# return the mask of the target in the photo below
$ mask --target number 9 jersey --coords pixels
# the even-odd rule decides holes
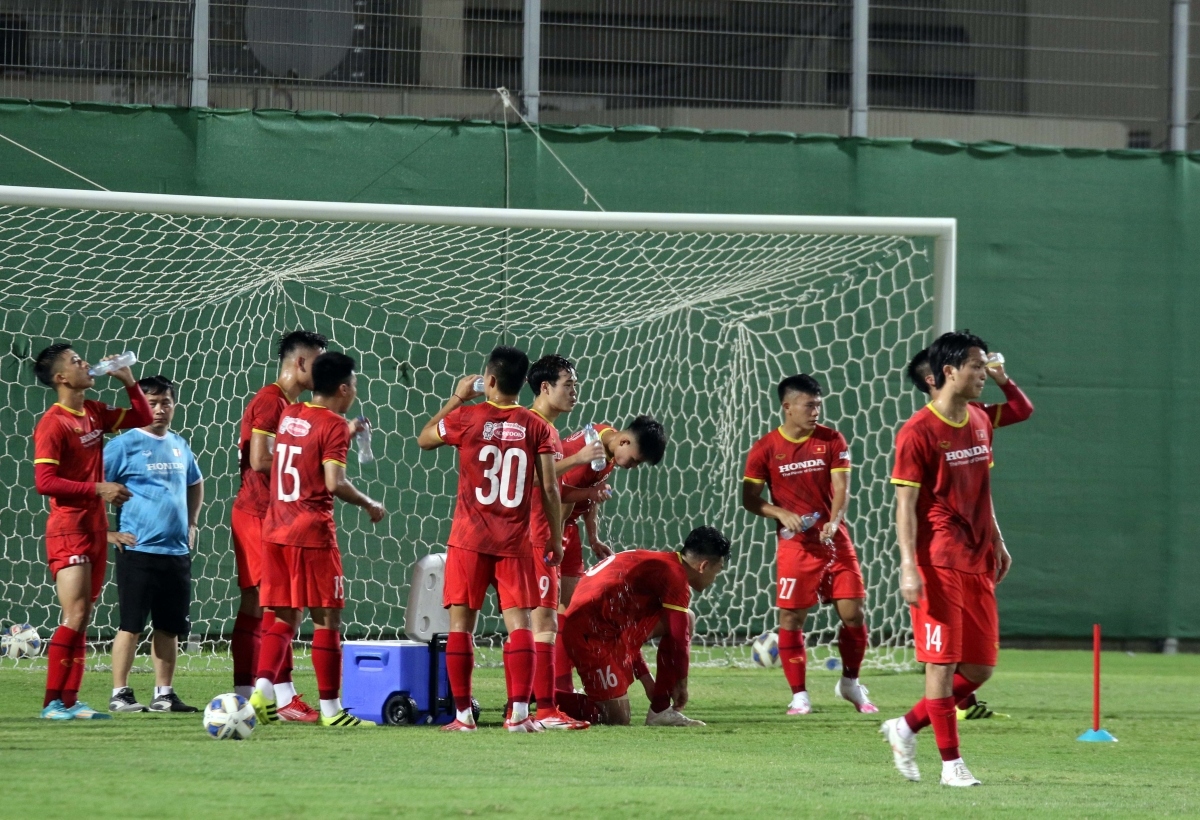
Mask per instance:
[[[464,405],[452,411],[438,423],[437,432],[443,442],[458,449],[460,466],[456,507],[448,543],[452,547],[498,556],[524,556],[530,553],[531,498],[541,487],[535,487],[536,463],[540,454],[555,453],[553,430],[541,417],[524,407],[485,402],[475,405]]]

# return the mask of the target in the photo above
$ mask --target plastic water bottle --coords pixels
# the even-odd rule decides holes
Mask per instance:
[[[987,355],[986,362],[986,367],[991,368],[1002,366],[1005,364],[1005,359],[1002,353],[996,352],[992,352]]]
[[[484,377],[481,376],[474,381],[473,386],[474,391],[478,393],[485,393],[485,382]]]
[[[801,532],[805,532],[813,527],[822,517],[821,513],[818,511],[805,515],[801,516]],[[780,531],[780,535],[785,539],[789,539],[795,536],[795,532],[785,527]]]
[[[365,417],[359,416],[357,420],[360,426],[355,435],[359,464],[370,463],[375,460],[372,449],[372,430]]]
[[[126,351],[113,359],[100,362],[92,366],[89,370],[89,374],[94,377],[104,375],[116,370],[131,366],[137,362],[136,354],[132,351]]]
[[[601,442],[601,436],[592,423],[587,423],[583,429],[585,443],[590,446]],[[592,470],[598,472],[604,469],[606,465],[606,459],[602,457],[601,458],[593,459],[590,464]]]

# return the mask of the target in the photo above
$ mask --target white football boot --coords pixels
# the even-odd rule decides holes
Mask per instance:
[[[794,694],[787,710],[787,715],[806,715],[811,713],[812,709],[807,691],[802,691]]]
[[[944,762],[940,781],[942,786],[967,787],[981,785],[981,781],[974,777],[960,758],[954,761]]]
[[[878,713],[878,709],[869,699],[869,693],[866,687],[854,679],[840,677],[835,687],[835,694],[854,705],[858,712],[871,714]]]
[[[656,712],[648,709],[645,725],[650,726],[691,727],[700,727],[706,725],[703,721],[692,719],[680,712],[673,707],[669,706],[661,712]]]
[[[915,734],[907,739],[901,736],[898,725],[905,718],[901,716],[883,722],[879,731],[892,748],[895,767],[906,779],[915,782],[920,782],[919,770],[916,761],[916,748],[917,738]]]

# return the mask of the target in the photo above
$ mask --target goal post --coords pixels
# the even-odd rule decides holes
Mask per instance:
[[[191,441],[207,480],[200,544],[194,560],[193,640],[220,649],[231,630],[238,594],[227,520],[237,485],[236,425],[249,396],[276,375],[273,347],[280,333],[298,326],[318,330],[359,360],[361,411],[377,425],[375,464],[351,462],[350,475],[392,512],[377,528],[356,509],[339,505],[337,517],[347,576],[346,634],[383,637],[402,631],[409,566],[418,556],[442,550],[454,501],[455,461],[450,453],[421,453],[414,432],[449,394],[457,377],[478,370],[489,348],[500,342],[522,345],[533,358],[554,351],[578,362],[582,404],[558,423],[564,434],[594,420],[622,425],[642,411],[662,419],[672,439],[663,462],[614,476],[616,497],[604,507],[603,534],[615,548],[673,548],[698,523],[717,525],[734,541],[733,560],[714,588],[699,596],[697,643],[712,647],[712,658],[737,660],[747,639],[773,626],[773,529],[740,509],[741,470],[750,443],[779,423],[774,384],[800,370],[816,375],[827,391],[824,419],[850,439],[855,468],[849,520],[869,589],[870,664],[884,667],[907,662],[907,618],[898,594],[888,472],[895,429],[918,405],[918,395],[905,381],[903,365],[932,335],[954,327],[956,225],[953,219],[555,211],[264,200],[0,186],[0,327],[14,354],[3,371],[10,423],[0,464],[0,509],[11,524],[1,531],[0,598],[8,605],[0,620],[34,623],[46,635],[59,615],[42,557],[45,502],[33,490],[30,436],[37,417],[52,400],[22,360],[53,340],[74,341],[89,359],[128,348],[138,351],[138,376],[161,372],[181,384],[176,429]],[[110,583],[97,610],[92,640],[110,638],[117,625],[115,588]],[[811,624],[819,659],[833,640],[833,620],[826,607]],[[186,660],[192,666],[222,664],[221,656],[201,653]],[[120,394],[101,382],[96,395],[111,401]],[[499,627],[493,614],[481,631]]]

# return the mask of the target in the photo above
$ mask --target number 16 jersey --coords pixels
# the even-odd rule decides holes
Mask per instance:
[[[460,406],[439,421],[437,431],[441,440],[459,451],[459,479],[456,506],[448,544],[453,547],[499,556],[524,556],[530,551],[530,520],[532,494],[541,491],[535,484],[536,472],[535,466],[540,454],[554,454],[553,432],[543,419],[523,406],[486,403]]]

